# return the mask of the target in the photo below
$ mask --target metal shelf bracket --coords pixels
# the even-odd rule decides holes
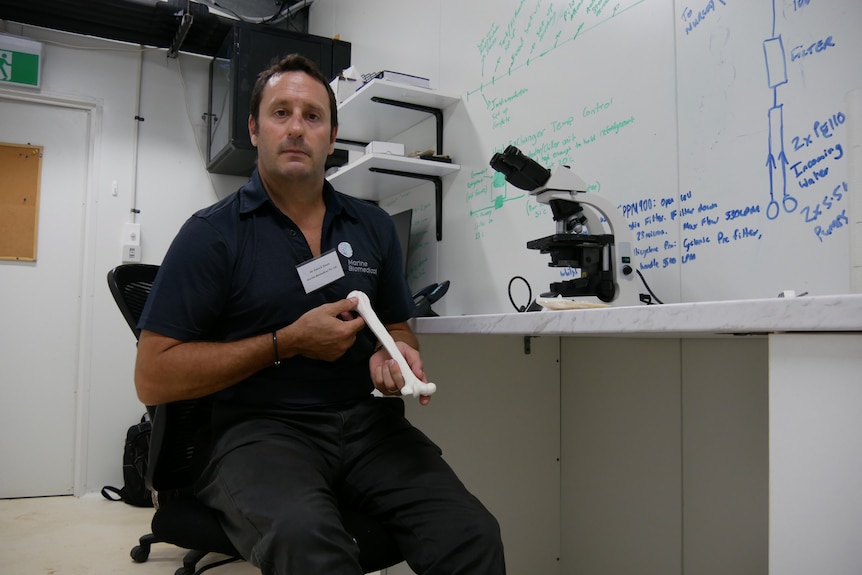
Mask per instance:
[[[443,112],[439,108],[427,106],[375,96],[371,100],[371,101],[387,105],[415,110],[427,113],[434,116],[436,121],[436,154],[443,154]]]
[[[415,173],[396,170],[392,170],[383,168],[371,167],[369,171],[383,174],[423,180],[433,182],[435,189],[436,234],[437,241],[441,241],[442,237],[442,178],[439,176]]]

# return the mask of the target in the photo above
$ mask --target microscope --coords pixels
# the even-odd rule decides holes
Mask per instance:
[[[580,276],[573,279],[551,283],[549,292],[541,294],[541,298],[563,298],[568,299],[595,297],[602,302],[623,306],[639,305],[640,299],[634,282],[635,274],[630,230],[621,214],[612,203],[602,196],[586,193],[587,185],[565,165],[548,170],[513,146],[508,146],[503,152],[494,154],[490,162],[491,167],[505,176],[507,182],[530,193],[539,202],[550,206],[556,227],[554,234],[527,242],[527,248],[550,254],[552,267],[580,269]],[[604,231],[603,223],[607,223],[611,233],[591,234],[589,227],[599,228]],[[589,220],[585,207],[598,216],[594,226]]]

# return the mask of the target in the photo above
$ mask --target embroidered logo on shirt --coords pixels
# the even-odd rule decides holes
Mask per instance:
[[[337,247],[338,252],[344,256],[344,257],[349,258],[353,255],[353,248],[349,242],[340,242]]]
[[[377,268],[370,267],[368,262],[360,260],[348,259],[348,271],[353,272],[364,273],[368,274],[377,275]]]
[[[370,267],[369,262],[357,259],[350,259],[354,254],[352,246],[349,242],[340,242],[337,247],[338,252],[346,258],[348,258],[347,263],[348,264],[347,269],[349,272],[353,272],[377,275],[378,271],[377,268]]]

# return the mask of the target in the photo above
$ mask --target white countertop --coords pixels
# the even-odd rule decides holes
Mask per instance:
[[[675,337],[680,336],[707,336],[717,334],[760,334],[778,332],[862,332],[862,294],[705,302],[558,311],[452,316],[414,319],[413,327],[417,334],[557,335],[580,336]]]

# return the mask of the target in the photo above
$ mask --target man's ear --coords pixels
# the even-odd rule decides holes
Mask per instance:
[[[252,144],[256,149],[257,145],[257,127],[253,116],[249,114],[248,123],[248,128],[251,141]]]
[[[338,126],[336,126],[331,129],[330,144],[329,153],[330,155],[334,152],[336,139],[337,138]]]

